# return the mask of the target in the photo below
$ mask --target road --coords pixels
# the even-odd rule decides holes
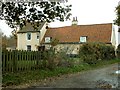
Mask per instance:
[[[24,89],[17,89],[20,90],[40,90],[41,88],[44,89],[42,88],[46,89],[48,88],[52,90],[55,88],[97,88],[103,86],[108,86],[113,88],[117,88],[119,84],[118,83],[118,75],[116,74],[115,73],[116,70],[118,70],[118,64],[111,64],[113,65],[106,66],[99,69],[92,70],[88,71],[80,72],[76,74],[73,74],[67,77],[63,77],[60,79],[49,82],[44,85],[32,86],[28,88]]]

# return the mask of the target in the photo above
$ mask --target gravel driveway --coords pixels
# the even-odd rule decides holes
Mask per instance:
[[[39,86],[35,86],[25,89],[26,90],[39,90],[41,88],[52,88],[50,89],[55,88],[98,88],[100,86],[108,85],[112,87],[113,88],[117,88],[118,86],[118,75],[116,74],[115,73],[116,70],[118,70],[118,64],[111,64],[113,65],[109,65],[102,68],[88,71],[80,72],[76,74],[73,74],[67,77],[63,77],[60,79],[53,81],[50,82],[44,85]],[[21,90],[23,90],[22,88]]]
[[[61,79],[54,81],[51,82],[46,84],[47,85],[34,87],[31,89],[35,88],[33,89],[38,88],[44,87],[48,88],[46,87],[53,88],[94,88],[104,85],[108,85],[108,84],[112,86],[112,88],[117,88],[118,86],[118,75],[116,74],[115,73],[116,70],[118,70],[118,64],[112,64],[114,65],[110,65],[99,69],[93,70],[82,72],[75,74],[72,75],[68,77],[64,77]]]

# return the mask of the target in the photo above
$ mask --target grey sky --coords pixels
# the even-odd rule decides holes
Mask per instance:
[[[113,19],[114,21],[116,17],[115,8],[118,4],[119,0],[67,0],[69,1],[68,3],[72,4],[72,9],[71,13],[72,13],[71,19],[70,21],[62,22],[57,22],[59,21],[50,24],[51,27],[56,27],[67,26],[71,25],[71,22],[72,18],[77,16],[78,20],[78,24],[81,25],[90,24],[94,24],[109,23],[113,23]],[[11,34],[12,29],[9,28],[4,22],[5,21],[0,21],[0,27],[2,30],[7,36]]]

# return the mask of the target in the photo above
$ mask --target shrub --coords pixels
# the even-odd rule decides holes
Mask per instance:
[[[66,50],[62,50],[58,52],[57,51],[56,53],[54,48],[51,48],[51,49],[44,52],[43,55],[43,59],[41,67],[44,68],[46,68],[51,70],[57,67],[70,67],[74,66],[74,62],[73,61],[75,60],[71,60],[73,59],[69,57],[66,53],[67,51]]]
[[[73,63],[71,61],[69,56],[67,55],[65,50],[63,50],[57,53],[57,58],[55,58],[59,61],[58,66],[65,67],[69,67],[73,66]]]
[[[66,56],[66,52],[63,50],[59,52],[55,53],[55,51],[52,47],[51,49],[44,52],[43,55],[42,68],[47,68],[51,70],[58,66],[64,66],[68,67],[70,64],[70,62],[67,55]]]
[[[120,43],[117,48],[117,57],[120,58]]]
[[[43,54],[42,68],[47,68],[51,70],[55,68],[56,64],[54,61],[56,56],[56,55],[53,49],[49,49],[51,50],[44,51]]]
[[[99,61],[100,60],[111,59],[115,57],[115,52],[113,47],[112,46],[101,43],[85,43],[84,45],[83,43],[83,47],[82,45],[79,51],[79,55],[81,59],[82,58],[84,62],[91,64],[96,64],[98,60]]]

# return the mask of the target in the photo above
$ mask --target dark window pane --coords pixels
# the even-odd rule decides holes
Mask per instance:
[[[27,33],[27,40],[31,40],[31,33]]]
[[[30,51],[31,51],[31,45],[27,45],[27,50]]]

